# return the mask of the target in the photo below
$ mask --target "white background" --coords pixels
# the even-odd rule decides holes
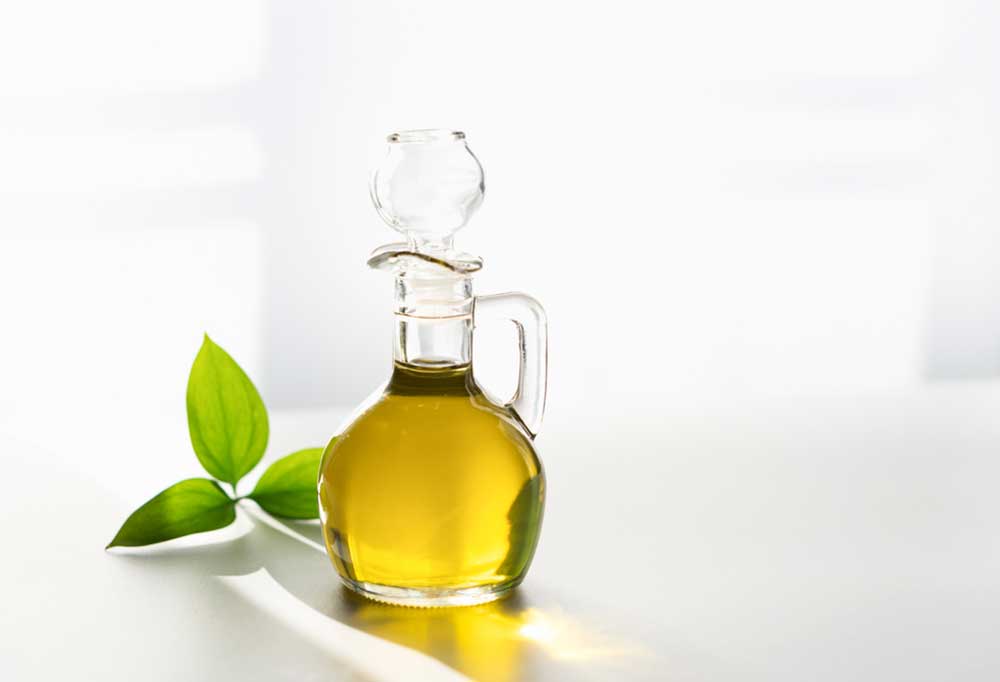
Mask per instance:
[[[0,3],[0,528],[11,550],[1,563],[0,666],[10,679],[200,677],[358,679],[357,670],[387,669],[372,679],[450,679],[511,663],[512,679],[712,679],[997,679],[997,522],[998,382],[1000,371],[1000,48],[1000,5],[984,0],[618,2],[614,3],[343,0],[32,1]],[[184,390],[191,361],[206,330],[245,366],[273,410],[268,462],[296,448],[322,444],[342,415],[385,377],[389,364],[391,282],[363,266],[370,249],[395,238],[370,207],[366,181],[391,130],[418,127],[463,128],[487,171],[487,200],[457,245],[486,259],[479,292],[521,289],[545,302],[551,325],[551,393],[540,445],[548,474],[545,533],[518,607],[527,621],[507,637],[466,638],[459,610],[434,611],[414,642],[392,633],[402,617],[357,617],[322,553],[245,519],[229,530],[129,556],[100,552],[126,513],[175,480],[200,474],[184,424]],[[480,376],[500,388],[511,383],[511,331],[491,326],[476,338]],[[593,630],[648,647],[656,656],[635,655],[582,636]],[[420,661],[447,676],[418,675]]]
[[[390,281],[363,266],[370,249],[395,237],[377,218],[367,196],[367,172],[379,161],[384,134],[399,128],[452,127],[464,130],[487,171],[487,201],[457,243],[487,260],[478,291],[524,290],[547,305],[551,329],[551,410],[695,409],[727,400],[897,388],[934,380],[1000,375],[1000,218],[998,8],[985,0],[652,3],[317,1],[37,2],[0,7],[0,408],[30,411],[59,403],[85,413],[108,401],[182,411],[184,382],[204,330],[247,366],[271,407],[355,404],[386,375],[390,349]],[[508,335],[480,346],[486,379],[509,386]]]

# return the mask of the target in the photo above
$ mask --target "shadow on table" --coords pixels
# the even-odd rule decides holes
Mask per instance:
[[[586,628],[555,605],[534,604],[530,592],[521,587],[503,601],[472,607],[436,609],[420,609],[389,606],[361,598],[340,585],[321,544],[321,529],[316,523],[276,521],[251,508],[242,509],[253,523],[247,532],[232,540],[207,545],[150,548],[126,553],[121,558],[168,570],[197,573],[229,580],[235,576],[250,576],[263,570],[297,602],[296,609],[305,607],[347,626],[431,656],[460,673],[483,682],[540,679],[604,679],[602,663],[623,662],[646,654],[639,648],[618,644]],[[289,622],[308,622],[308,618],[289,618]],[[268,603],[258,603],[260,607],[270,611]]]

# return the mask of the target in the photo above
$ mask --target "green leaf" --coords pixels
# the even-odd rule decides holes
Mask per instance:
[[[236,362],[206,335],[191,370],[187,390],[187,411],[190,436],[195,453],[205,470],[215,478],[232,484],[235,490],[236,483],[259,462],[267,445],[269,430],[266,409],[254,385]]]
[[[311,448],[298,451],[274,462],[263,474],[249,497],[255,501],[266,511],[277,516],[300,519],[313,519],[318,518],[317,484],[320,461],[324,452],[324,448]]]
[[[180,482],[159,493],[132,513],[107,547],[122,546],[144,546],[195,533],[219,529],[231,524],[236,517],[234,501],[228,497],[217,482],[202,478],[192,478]]]

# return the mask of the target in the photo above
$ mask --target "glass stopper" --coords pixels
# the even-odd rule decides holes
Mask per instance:
[[[405,236],[411,250],[426,254],[439,254],[451,251],[454,233],[463,227],[482,202],[485,190],[484,175],[481,165],[466,144],[464,132],[434,129],[402,131],[388,135],[389,151],[372,176],[370,187],[372,199],[379,214],[388,225]]]

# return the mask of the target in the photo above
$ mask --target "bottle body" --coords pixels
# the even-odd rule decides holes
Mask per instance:
[[[328,446],[321,465],[319,491],[324,537],[330,557],[345,583],[354,590],[379,600],[420,606],[474,604],[497,598],[520,582],[531,561],[540,530],[545,491],[544,472],[531,440],[510,409],[492,403],[475,384],[470,364],[426,367],[395,362],[393,374],[382,395]]]

